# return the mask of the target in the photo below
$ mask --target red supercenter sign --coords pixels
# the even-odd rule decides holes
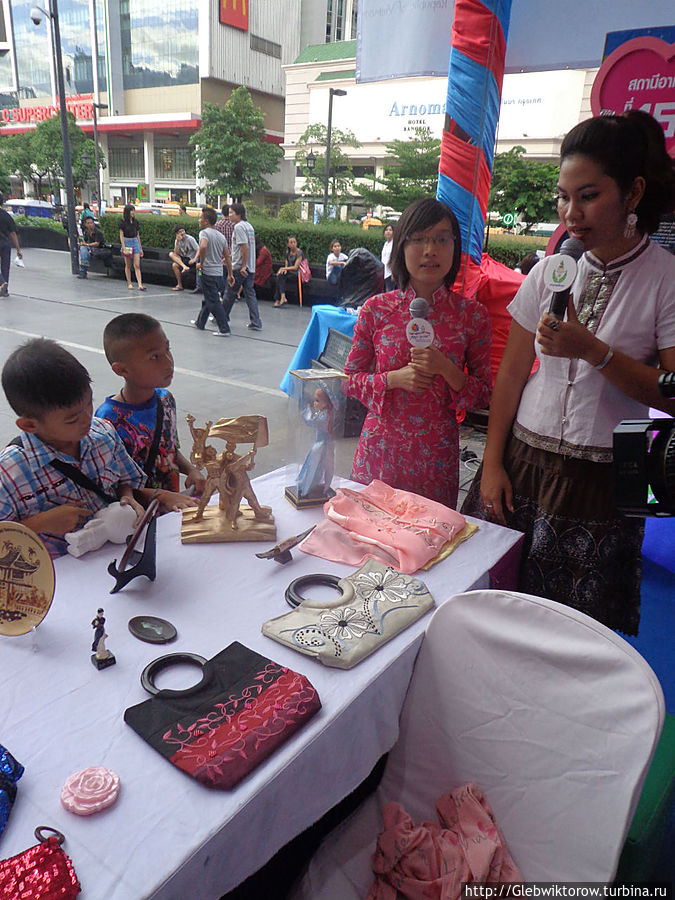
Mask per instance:
[[[59,115],[59,106],[42,106],[7,108],[0,110],[0,120],[4,123],[19,123],[40,122]],[[66,104],[68,111],[72,112],[76,119],[80,120],[93,119],[93,95],[71,95],[66,98]]]

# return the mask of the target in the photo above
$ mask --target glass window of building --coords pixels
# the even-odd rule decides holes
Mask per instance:
[[[30,0],[11,0],[16,59],[20,92],[27,98],[50,98],[52,93],[50,66],[52,54],[49,32],[46,22],[36,27],[30,19],[30,10],[34,3]]]
[[[0,51],[0,93],[11,91],[13,87],[13,82],[11,61],[9,51]],[[0,98],[0,106],[2,105],[2,101]]]
[[[126,147],[108,147],[108,163],[111,180],[123,180],[130,179],[135,181],[142,182],[145,176],[144,158],[143,147],[139,145]]]
[[[155,181],[195,180],[195,167],[190,150],[186,147],[163,147],[154,146]]]
[[[335,34],[334,41],[341,41],[343,34],[343,6],[344,0],[335,0],[336,5],[335,26]]]
[[[332,28],[333,4],[333,0],[327,0],[326,27],[326,43],[331,42]]]
[[[48,97],[52,94],[50,67],[52,52],[47,20],[37,26],[30,20],[30,9],[35,3],[31,0],[10,0],[13,20],[19,87],[26,97]],[[92,55],[89,0],[60,0],[59,13],[65,86],[67,94],[93,93]],[[104,13],[102,0],[96,0],[99,90],[105,90],[105,59],[103,50],[105,43],[103,20]]]
[[[120,0],[120,8],[123,80],[125,89],[145,88],[183,84],[198,83],[198,9],[193,0],[166,0],[161,5],[155,0]]]

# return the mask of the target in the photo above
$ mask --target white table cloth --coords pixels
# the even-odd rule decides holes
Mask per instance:
[[[65,850],[72,858],[83,889],[83,900],[218,898],[262,866],[279,848],[322,816],[365,778],[379,757],[392,747],[398,735],[398,719],[428,615],[350,671],[332,670],[261,635],[261,622],[285,611],[284,590],[292,578],[321,571],[343,576],[348,568],[294,551],[294,561],[285,567],[253,556],[269,545],[253,543],[180,545],[180,515],[168,514],[158,521],[156,582],[140,577],[118,594],[110,596],[113,580],[106,570],[111,559],[121,557],[121,547],[109,545],[79,560],[67,556],[57,561],[54,605],[34,636],[0,639],[0,740],[26,768],[7,829],[0,841],[1,858],[12,856],[34,843],[33,829],[40,824],[54,827],[66,834]],[[188,651],[210,658],[234,640],[306,675],[317,689],[324,707],[310,723],[231,792],[211,791],[185,775],[156,753],[123,720],[124,709],[147,698],[138,678],[146,663],[167,652]],[[518,532],[481,522],[479,531],[446,560],[421,575],[439,605],[455,593],[488,586],[490,569],[497,570],[522,537]],[[60,790],[67,776],[90,765],[106,766],[120,775],[122,788],[116,806],[84,819],[68,813],[60,804]],[[277,470],[253,482],[259,501],[274,507],[279,540],[308,528],[322,517],[322,509],[297,511],[283,498],[284,470]],[[130,618],[143,613],[169,619],[178,629],[178,638],[169,645],[152,645],[135,639],[126,628]],[[91,664],[92,621],[99,606],[105,609],[108,645],[118,664],[99,673]],[[179,685],[176,673],[166,673],[160,687],[184,687],[197,679],[184,675]]]

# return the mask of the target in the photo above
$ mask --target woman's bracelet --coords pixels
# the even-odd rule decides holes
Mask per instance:
[[[610,346],[606,354],[600,363],[599,363],[593,367],[598,371],[605,368],[610,362],[614,355],[614,349]]]

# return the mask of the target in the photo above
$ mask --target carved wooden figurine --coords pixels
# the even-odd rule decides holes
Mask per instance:
[[[194,418],[190,414],[186,418],[193,437],[193,447],[190,458],[194,465],[206,469],[206,482],[198,507],[184,509],[181,537],[183,543],[250,541],[276,540],[276,529],[270,506],[260,506],[247,474],[253,469],[257,448],[268,444],[267,420],[262,416],[253,415],[222,419],[214,424],[207,422],[204,428],[194,428]],[[219,453],[206,441],[215,438],[226,441],[225,449]],[[239,455],[235,451],[239,443],[254,444],[248,452]],[[210,498],[217,492],[220,496],[218,505],[209,505]],[[249,506],[240,506],[244,498]]]

